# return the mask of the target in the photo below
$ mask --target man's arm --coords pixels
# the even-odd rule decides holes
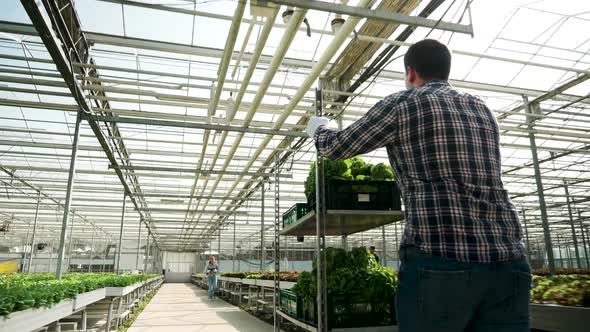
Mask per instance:
[[[347,159],[357,155],[366,153],[382,147],[386,145],[392,141],[396,134],[398,114],[401,110],[408,107],[407,97],[409,92],[405,91],[389,97],[379,102],[375,105],[362,117],[357,121],[342,131],[337,131],[330,129],[325,126],[319,126],[314,135],[315,144],[320,154],[330,159],[335,160]]]

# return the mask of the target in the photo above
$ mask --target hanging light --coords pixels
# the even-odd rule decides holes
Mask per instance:
[[[335,14],[335,16],[333,20],[332,18],[331,25],[331,29],[334,34],[335,34],[338,32],[345,22],[345,21],[340,14]]]
[[[293,15],[294,11],[292,7],[287,7],[287,8],[282,14],[282,19],[284,24],[287,24],[292,15]]]

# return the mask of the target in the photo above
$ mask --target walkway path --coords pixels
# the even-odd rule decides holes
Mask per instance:
[[[171,283],[165,283],[144,310],[138,317],[128,332],[221,332],[232,331],[255,332],[271,332],[273,327],[236,307],[219,299],[210,302],[207,297],[207,292],[191,284]]]

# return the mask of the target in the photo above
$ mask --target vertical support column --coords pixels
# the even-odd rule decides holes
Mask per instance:
[[[260,260],[260,271],[264,271],[265,253],[265,247],[264,233],[265,211],[265,191],[266,177],[263,181],[261,189],[261,231],[260,229],[261,235],[261,239]]]
[[[148,264],[149,256],[150,237],[150,232],[148,228],[148,233],[146,241],[145,253],[144,266],[143,273],[147,273]]]
[[[105,247],[103,260],[102,265],[102,272],[105,272],[105,266],[107,258],[107,254],[108,244],[106,237],[106,234],[104,238]]]
[[[107,316],[106,331],[110,331],[111,330],[111,326],[112,320],[113,309],[115,298],[111,298],[111,299],[109,302]]]
[[[127,193],[125,192],[123,197],[122,208],[121,217],[120,230],[117,249],[116,266],[116,271],[115,271],[118,275],[120,272],[120,263],[122,248],[122,243],[124,224],[126,209],[126,203]]]
[[[50,243],[50,254],[48,268],[48,272],[51,272],[52,268],[53,258],[53,247],[54,243],[53,239]]]
[[[567,262],[567,267],[572,268],[573,268],[573,263],[570,250],[569,244],[566,239],[565,245]]]
[[[37,201],[35,214],[33,227],[32,234],[29,256],[29,258],[27,264],[27,270],[26,268],[27,273],[31,273],[31,267],[33,259],[34,252],[34,248],[36,233],[37,224],[39,211],[40,201],[40,191],[37,191],[38,195],[37,196]]]
[[[136,255],[136,260],[135,269],[138,270],[139,270],[139,260],[141,241],[141,236],[142,220],[141,218],[139,222],[138,233],[138,241]]]
[[[565,268],[565,264],[563,264],[563,257],[561,253],[561,238],[558,233],[557,238],[557,251],[559,259],[559,263],[561,268]]]
[[[280,332],[280,317],[277,313],[279,304],[280,284],[279,274],[280,270],[280,238],[279,234],[280,226],[280,208],[279,185],[280,154],[281,153],[276,150],[275,157],[274,202],[274,266],[274,289],[273,304],[274,332]]]
[[[397,264],[396,262],[397,267],[395,268],[399,269],[400,265],[399,249],[398,234],[398,223],[395,223],[394,229],[395,231],[394,235],[395,237],[395,241],[396,247],[395,251],[397,259]]]
[[[238,259],[238,264],[237,271],[241,271],[241,261],[242,260]],[[240,249],[238,253],[239,256],[241,253],[241,241],[240,244]]]
[[[383,252],[383,256],[381,264],[383,266],[387,266],[387,258],[386,241],[385,226],[382,226],[382,234]]]
[[[92,265],[94,246],[95,227],[93,224],[92,230],[91,243],[91,247],[89,253],[89,258],[88,271],[89,273],[92,272]]]
[[[68,246],[67,263],[66,271],[69,272],[71,264],[72,249],[73,239],[74,241],[73,234],[75,219],[75,212],[76,211],[72,210],[72,218],[70,226],[70,238]]]
[[[566,196],[566,200],[567,204],[568,212],[572,234],[573,243],[575,251],[575,256],[578,269],[579,268],[581,268],[581,263],[580,256],[576,234],[574,223],[573,215],[570,201],[570,197],[568,185],[566,181],[564,179],[564,188]]]
[[[345,249],[343,250],[348,251],[348,242],[347,235],[342,235],[341,238],[341,243],[342,249]]]
[[[587,235],[589,235],[586,233],[585,235],[584,231],[584,227],[582,219],[581,210],[579,209],[577,210],[578,216],[578,221],[579,221],[583,244],[585,257],[586,263],[586,268],[590,268],[590,258],[588,255],[588,245],[590,241],[590,240]]]
[[[81,329],[82,331],[86,331],[87,329],[87,312],[85,308],[82,312],[81,323]]]
[[[220,265],[221,261],[221,225],[219,230],[218,237],[218,246],[217,250],[218,254],[218,265]]]
[[[236,238],[236,213],[234,213],[233,218],[233,233],[232,260],[232,272],[235,272],[235,267],[236,249],[236,242],[235,244]]]
[[[316,232],[317,236],[316,239],[317,278],[317,287],[318,291],[317,296],[317,332],[323,332],[328,331],[327,320],[327,299],[325,255],[325,224],[326,214],[324,176],[324,162],[323,158],[318,152],[316,158]],[[323,110],[323,102],[322,89],[320,80],[319,86],[316,90],[316,116],[322,116]]]
[[[555,275],[555,265],[548,220],[544,191],[539,164],[534,130],[534,123],[532,117],[527,116],[526,119],[528,127],[531,150],[538,195],[539,197],[539,203],[544,234],[545,245],[547,253],[549,274],[551,275]],[[526,114],[533,114],[531,107],[536,105],[529,105],[528,97],[523,95],[524,106]]]
[[[521,211],[522,211],[523,222],[524,226],[526,242],[526,250],[527,256],[530,262],[531,257],[530,254],[530,242],[528,230],[526,215],[524,207],[523,207]]]
[[[19,268],[22,273],[26,272],[27,264],[27,253],[28,251],[32,251],[32,247],[31,245],[31,250],[27,250],[27,246],[29,243],[29,241],[30,227],[27,227],[27,231],[26,236],[24,240],[23,252],[22,257]],[[14,222],[14,215],[12,218],[12,222]]]
[[[60,239],[57,264],[56,273],[56,277],[59,281],[62,277],[63,262],[65,251],[65,243],[67,232],[67,227],[69,220],[69,215],[70,211],[75,178],[76,164],[80,134],[81,120],[82,122],[81,111],[78,111],[76,120],[75,129],[73,140],[71,156],[69,172],[66,193]]]

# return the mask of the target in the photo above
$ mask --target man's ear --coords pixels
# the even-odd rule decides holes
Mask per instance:
[[[411,67],[407,67],[406,69],[408,82],[412,84],[412,86],[415,82],[417,77],[416,76],[417,74],[415,70]]]

